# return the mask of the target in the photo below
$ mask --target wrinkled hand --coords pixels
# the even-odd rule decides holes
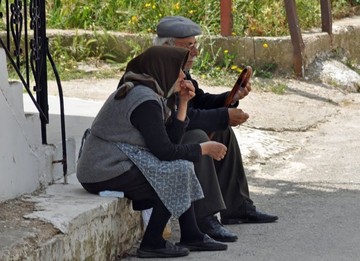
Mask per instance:
[[[245,122],[246,122],[249,117],[249,115],[241,110],[241,109],[234,108],[230,108],[228,109],[229,119],[229,125],[232,126],[236,126],[241,124]]]
[[[227,147],[223,144],[218,142],[212,141],[208,141],[200,144],[200,145],[202,149],[202,155],[207,155],[214,159],[215,160],[219,161],[223,159],[225,156],[227,151]]]
[[[179,102],[183,103],[187,103],[190,100],[195,96],[195,88],[190,80],[185,80],[180,83],[180,90],[178,94],[179,96]]]
[[[233,103],[235,103],[239,100],[242,99],[248,95],[251,90],[251,82],[247,82],[249,83],[243,88],[241,86],[235,94],[233,99]]]

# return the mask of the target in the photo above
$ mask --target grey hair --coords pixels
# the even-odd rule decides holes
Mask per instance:
[[[156,46],[160,46],[164,45],[175,46],[175,38],[171,37],[161,37],[155,36],[153,39],[153,45]]]

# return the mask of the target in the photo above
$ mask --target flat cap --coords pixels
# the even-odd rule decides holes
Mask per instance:
[[[182,16],[167,16],[163,18],[162,18],[158,24],[157,27],[157,33],[158,37],[165,37],[184,38],[199,35],[201,34],[201,30],[200,26],[191,20]]]

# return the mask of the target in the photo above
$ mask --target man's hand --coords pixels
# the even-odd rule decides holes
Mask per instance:
[[[241,124],[245,122],[246,122],[249,117],[249,115],[248,114],[243,112],[241,109],[234,108],[230,108],[228,109],[229,119],[229,125],[232,126],[236,126]]]
[[[251,90],[251,84],[249,81],[248,84],[243,88],[239,88],[235,95],[234,96],[232,104],[233,102],[233,104],[237,102],[238,100],[242,99],[248,95]]]

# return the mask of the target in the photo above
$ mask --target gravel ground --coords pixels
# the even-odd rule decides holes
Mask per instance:
[[[267,86],[281,83],[286,86],[284,94],[280,95],[269,92],[254,90],[238,106],[250,114],[250,118],[246,123],[234,129],[242,151],[252,198],[259,209],[279,216],[279,221],[271,224],[249,225],[233,225],[227,227],[239,235],[239,241],[229,244],[229,248],[226,252],[200,253],[193,252],[183,260],[343,260],[356,260],[360,252],[358,245],[360,238],[360,205],[359,201],[360,179],[359,173],[360,151],[360,93],[348,93],[342,88],[331,86],[311,80],[301,80],[285,78],[277,78],[272,80],[254,79],[257,85]],[[64,96],[102,102],[117,87],[118,79],[94,80],[93,78],[62,82]],[[9,201],[1,204],[1,220],[3,226],[15,226],[14,222],[33,210],[33,206],[20,201]],[[42,240],[57,234],[56,230],[45,224],[23,220],[23,227],[31,227],[30,232],[42,230],[45,237],[33,240],[32,244],[41,244]],[[229,90],[227,86],[207,86],[200,82],[203,89],[208,92],[217,93]],[[172,234],[170,240],[175,242],[179,240],[179,229],[176,221],[172,219]],[[49,82],[49,95],[56,95],[55,82]],[[133,250],[125,260],[137,260]]]
[[[251,115],[248,122],[234,129],[243,153],[252,198],[259,209],[279,215],[279,222],[271,224],[251,225],[235,225],[227,227],[240,236],[238,242],[230,244],[228,251],[209,253],[192,253],[182,260],[356,260],[360,252],[357,245],[360,240],[359,216],[360,212],[359,194],[360,186],[359,166],[360,158],[360,95],[356,93],[349,93],[340,88],[308,80],[278,78],[271,80],[255,79],[257,85],[286,84],[286,91],[283,95],[254,90],[238,106]],[[102,101],[113,91],[117,84],[117,78],[99,81],[88,80],[64,83],[64,92],[66,96]],[[227,86],[201,86],[208,92],[217,93],[229,90]],[[171,240],[175,242],[179,240],[179,229],[176,221],[172,219],[172,233]],[[125,260],[137,260],[132,251]]]

